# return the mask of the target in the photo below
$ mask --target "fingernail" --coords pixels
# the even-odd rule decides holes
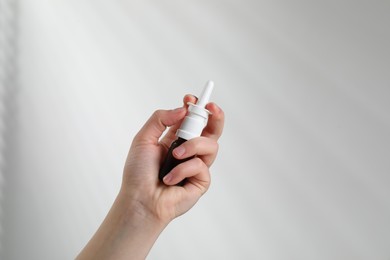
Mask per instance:
[[[171,182],[172,176],[171,174],[167,174],[163,179],[163,182],[167,184],[169,184],[170,180]]]
[[[180,156],[184,155],[185,151],[185,148],[182,146],[180,146],[174,149],[174,154],[178,157],[182,157]]]

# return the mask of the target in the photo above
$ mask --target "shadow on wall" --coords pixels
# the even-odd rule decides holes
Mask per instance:
[[[13,152],[8,148],[13,147],[10,144],[13,140],[16,124],[16,104],[15,100],[17,89],[17,82],[16,78],[17,72],[16,64],[17,60],[16,53],[17,43],[17,10],[18,2],[15,0],[0,0],[0,259],[6,259],[5,249],[8,248],[5,246],[6,230],[6,207],[4,197],[6,193],[5,191],[12,175],[8,172],[9,166],[12,162],[10,154]]]

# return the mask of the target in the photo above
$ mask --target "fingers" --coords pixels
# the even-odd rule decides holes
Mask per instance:
[[[180,159],[188,158],[196,155],[201,158],[209,168],[216,158],[219,146],[216,140],[211,138],[203,137],[199,137],[190,140],[184,143],[178,147],[173,150],[173,154],[175,158]]]
[[[191,94],[188,94],[184,96],[183,101],[184,106],[188,107],[186,106],[189,106],[187,104],[188,102],[195,103],[197,102],[197,97],[195,97],[195,96]]]
[[[190,160],[180,164],[173,169],[169,174],[165,176],[163,180],[166,185],[176,185],[187,177],[187,183],[183,186],[189,186],[194,185],[201,189],[203,194],[207,190],[210,184],[210,176],[209,169],[205,163],[201,159],[196,157]]]
[[[174,139],[175,140],[177,138],[175,135],[178,128],[180,127],[182,120],[181,120],[175,124],[176,125],[171,126],[169,130],[166,134],[161,141],[161,143],[167,150]],[[187,103],[189,102],[196,103],[197,99],[196,97],[190,94],[188,94],[184,96],[183,101],[183,107],[187,109],[188,107]]]
[[[209,137],[215,140],[218,140],[222,133],[224,125],[224,112],[219,106],[214,103],[210,103],[205,107],[212,113],[209,117],[208,123],[202,133],[202,136]],[[175,133],[180,126],[181,122],[180,122],[171,127],[167,133],[161,141],[161,142],[166,149],[168,149],[173,140],[176,139]],[[189,102],[194,103],[198,102],[195,96],[189,94],[184,96],[183,101],[183,105],[186,109],[188,107],[187,103]]]
[[[205,107],[212,113],[209,117],[208,123],[204,130],[203,129],[202,136],[203,136],[211,138],[215,140],[218,140],[222,133],[224,125],[224,119],[225,119],[223,110],[218,106],[214,103],[210,103]]]
[[[183,159],[197,155],[197,157],[184,162],[175,167],[169,174],[164,177],[163,182],[167,185],[175,185],[187,178],[187,183],[183,186],[188,190],[194,192],[199,192],[202,194],[207,191],[210,184],[210,177],[209,168],[215,159],[218,151],[218,144],[216,140],[205,137],[200,137],[189,140],[173,150],[173,155],[178,159]]]
[[[167,127],[173,125],[177,123],[184,118],[186,111],[187,110],[183,107],[172,110],[156,110],[153,114],[141,129],[138,133],[134,139],[135,142],[145,142],[154,144],[158,144],[158,140]]]

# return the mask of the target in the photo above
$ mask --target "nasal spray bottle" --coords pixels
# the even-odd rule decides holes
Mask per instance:
[[[188,112],[180,127],[176,132],[177,139],[171,145],[168,151],[167,156],[159,172],[159,179],[162,181],[165,176],[175,167],[181,163],[182,163],[193,158],[193,157],[186,158],[180,160],[175,158],[172,153],[173,150],[188,140],[195,138],[200,136],[205,126],[207,125],[209,114],[211,114],[205,107],[209,101],[214,85],[213,81],[208,81],[205,86],[201,95],[198,99],[196,105],[190,102],[186,103],[189,105]],[[177,185],[183,186],[185,182],[185,179]]]

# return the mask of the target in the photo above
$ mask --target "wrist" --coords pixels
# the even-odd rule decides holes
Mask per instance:
[[[133,200],[120,191],[113,205],[105,219],[93,237],[79,255],[76,259],[145,259],[151,248],[164,228],[168,223],[160,220],[148,212],[137,200]]]
[[[164,218],[161,218],[152,211],[151,208],[144,204],[142,200],[137,196],[126,192],[120,191],[116,199],[115,204],[119,204],[116,207],[120,210],[123,217],[123,225],[131,227],[137,228],[138,226],[144,228],[146,225],[157,232],[159,231],[161,232],[169,223],[171,221]]]

